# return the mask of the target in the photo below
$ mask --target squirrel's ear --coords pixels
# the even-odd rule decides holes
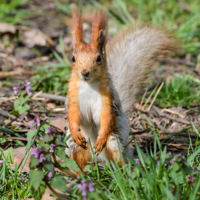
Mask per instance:
[[[101,53],[103,53],[105,49],[105,47],[107,40],[107,16],[105,12],[101,9],[100,12],[95,14],[94,20],[92,26],[92,32],[93,36],[92,41],[93,45],[99,49]]]
[[[82,41],[82,22],[80,13],[77,9],[76,7],[74,8],[73,8],[72,12],[71,29],[72,38],[73,46],[74,51],[76,51],[79,46],[81,45]]]

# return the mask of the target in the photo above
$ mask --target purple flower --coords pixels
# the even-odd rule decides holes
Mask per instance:
[[[19,90],[17,87],[13,87],[14,93],[17,94]]]
[[[135,159],[136,163],[139,164],[140,164],[140,160],[139,159]]]
[[[38,118],[36,118],[37,125],[39,128],[40,124],[40,121],[39,116]]]
[[[3,163],[4,160],[2,159],[0,159],[0,163]]]
[[[29,92],[30,89],[30,86],[31,82],[28,82],[26,85],[26,90],[27,94],[30,94],[30,90]]]
[[[87,192],[88,191],[93,192],[95,190],[92,183],[89,182],[89,183],[84,180],[83,181],[82,179],[81,184],[77,184],[77,187],[81,190],[82,194],[82,196],[86,196]]]
[[[30,91],[30,86],[27,86],[26,89],[27,94],[30,94],[30,92],[29,89]]]
[[[170,164],[173,164],[175,162],[172,160],[171,159]]]
[[[32,129],[36,128],[33,126],[34,122],[34,120],[28,122],[31,126]]]
[[[48,173],[48,178],[51,179],[53,175],[53,173],[51,172]]]
[[[44,154],[41,154],[40,157],[40,163],[42,163],[43,162]]]
[[[90,192],[94,191],[94,188],[92,183],[90,183],[88,184],[89,190]]]
[[[49,152],[54,152],[53,147],[56,145],[52,144],[51,143]]]
[[[81,200],[87,200],[85,197]]]
[[[165,166],[167,166],[166,162],[164,165]]]
[[[50,127],[47,127],[47,129],[45,133],[47,134],[51,133]]]
[[[160,163],[160,161],[157,161],[157,165],[161,164]]]
[[[191,182],[194,182],[194,178],[193,179],[192,177]]]
[[[41,137],[38,139],[42,140],[45,138]]]
[[[32,149],[31,147],[31,150],[32,154],[30,154],[35,156],[35,158],[39,158],[39,153],[37,149]]]
[[[171,152],[170,152],[167,154],[171,155]]]
[[[50,117],[46,116],[45,115],[45,119],[48,119]]]

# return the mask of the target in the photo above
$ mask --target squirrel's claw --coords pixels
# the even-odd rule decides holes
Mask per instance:
[[[95,153],[100,152],[101,152],[106,145],[106,141],[108,140],[104,139],[98,138],[100,139],[97,139],[96,143],[94,145]]]
[[[85,138],[79,134],[77,134],[76,137],[73,137],[74,143],[75,141],[77,145],[80,146],[86,150],[87,148],[87,142]]]

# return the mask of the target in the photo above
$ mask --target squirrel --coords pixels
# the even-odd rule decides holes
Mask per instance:
[[[95,14],[92,26],[92,40],[91,44],[84,43],[82,39],[82,22],[80,12],[74,8],[72,15],[71,31],[73,46],[73,54],[72,61],[73,63],[71,77],[69,81],[67,98],[68,104],[68,114],[67,119],[69,127],[66,132],[67,137],[72,136],[67,141],[68,147],[65,152],[83,169],[92,158],[92,153],[89,143],[89,139],[95,151],[97,162],[105,164],[102,154],[111,162],[114,158],[118,160],[120,168],[122,165],[122,161],[120,157],[119,148],[120,147],[124,155],[123,157],[133,158],[133,151],[129,145],[129,123],[127,117],[132,109],[137,98],[142,92],[148,82],[151,72],[159,58],[172,52],[176,49],[175,40],[161,29],[147,26],[139,27],[130,27],[122,31],[115,37],[107,42],[107,15],[102,9]]]

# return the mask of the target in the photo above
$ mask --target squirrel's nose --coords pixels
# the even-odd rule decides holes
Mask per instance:
[[[81,72],[81,73],[84,77],[88,77],[89,73],[90,72],[84,71]]]

